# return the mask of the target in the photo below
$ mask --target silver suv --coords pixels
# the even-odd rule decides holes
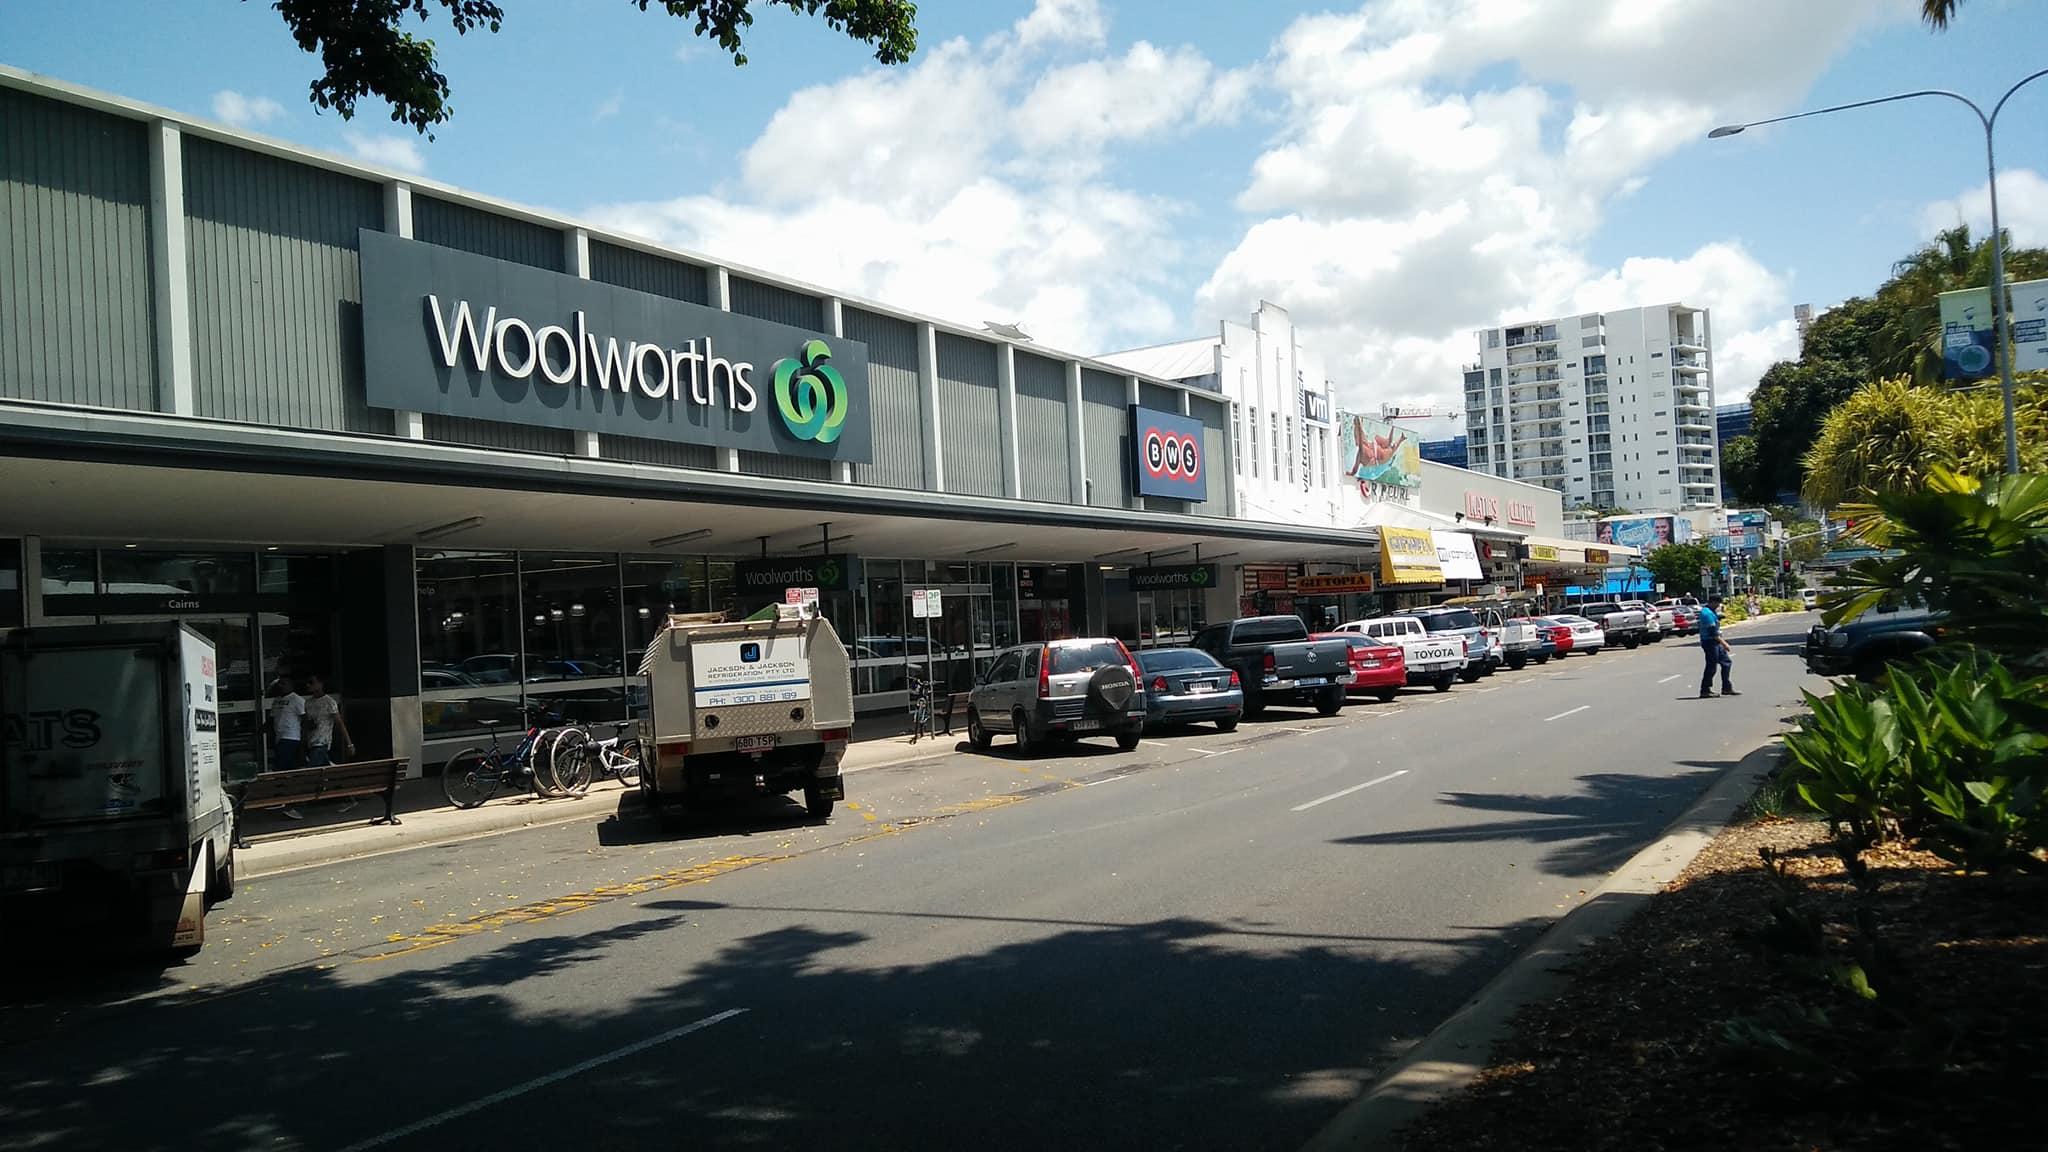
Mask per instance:
[[[1013,734],[1020,751],[1030,754],[1054,744],[1092,735],[1112,735],[1121,749],[1131,750],[1139,745],[1146,716],[1137,664],[1121,641],[1111,638],[1062,640],[1002,650],[971,691],[968,715],[969,740],[976,749],[988,749],[997,733]]]

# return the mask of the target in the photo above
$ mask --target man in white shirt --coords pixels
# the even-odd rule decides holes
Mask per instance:
[[[308,677],[304,705],[306,758],[309,766],[319,767],[334,763],[333,752],[338,734],[344,756],[354,756],[355,749],[337,697],[328,693],[321,677],[316,675]]]
[[[288,680],[281,679],[273,685],[270,706],[273,746],[270,767],[274,772],[302,768],[304,760],[303,728],[306,711],[305,698],[295,691]]]

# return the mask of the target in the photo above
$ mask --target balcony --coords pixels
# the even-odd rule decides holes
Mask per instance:
[[[1672,334],[1672,347],[1678,351],[1690,353],[1702,353],[1707,350],[1704,344],[1698,342],[1699,338],[1696,334],[1681,332]]]
[[[1508,348],[1545,344],[1554,344],[1558,342],[1558,336],[1554,326],[1539,328],[1518,328],[1506,330],[1505,343]]]
[[[1709,406],[1690,399],[1681,399],[1674,403],[1674,409],[1680,413],[1711,414],[1713,409]]]
[[[1556,368],[1535,368],[1529,365],[1510,366],[1510,383],[1516,387],[1532,383],[1556,381],[1561,379],[1561,374]]]
[[[1518,425],[1532,422],[1561,420],[1563,416],[1561,407],[1554,403],[1545,404],[1532,402],[1532,404],[1516,404],[1511,411],[1511,420]],[[1536,410],[1532,412],[1527,410],[1533,405]]]
[[[1705,362],[1696,356],[1682,355],[1675,355],[1672,359],[1672,364],[1675,370],[1693,373],[1703,373],[1708,370]]]
[[[1548,402],[1555,402],[1561,400],[1561,390],[1556,388],[1541,388],[1533,395],[1514,396],[1510,401],[1510,407],[1521,407]]]
[[[1557,362],[1560,358],[1560,353],[1554,347],[1540,347],[1533,350],[1531,354],[1518,356],[1510,355],[1506,363],[1511,369],[1528,365]]]

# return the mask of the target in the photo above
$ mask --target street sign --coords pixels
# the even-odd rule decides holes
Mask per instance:
[[[942,617],[942,589],[914,589],[912,593],[912,618],[930,619]]]

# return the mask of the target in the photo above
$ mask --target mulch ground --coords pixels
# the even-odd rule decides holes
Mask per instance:
[[[1578,957],[1565,996],[1524,1010],[1478,1083],[1434,1109],[1406,1134],[1409,1152],[1487,1149],[1651,1152],[1664,1149],[1820,1150],[2048,1149],[2048,876],[1963,874],[1934,856],[1893,845],[1868,852],[1868,893],[1862,898],[1817,822],[1773,819],[1731,827],[1621,931]],[[1758,855],[1766,847],[1781,855],[1782,875],[1772,876]],[[1858,992],[1859,970],[1874,997]]]

